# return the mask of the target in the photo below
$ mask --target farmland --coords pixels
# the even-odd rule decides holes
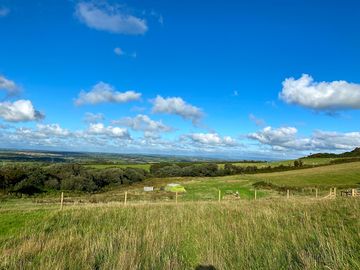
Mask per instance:
[[[156,200],[168,198],[168,194],[159,192],[151,194],[142,192],[143,185],[152,185],[157,188],[159,188],[169,183],[181,183],[187,190],[186,194],[180,195],[181,199],[186,201],[191,200],[217,200],[219,189],[224,195],[227,191],[240,192],[240,198],[247,199],[252,199],[254,196],[254,184],[260,181],[268,182],[280,187],[285,187],[291,189],[303,188],[305,189],[318,188],[321,193],[328,193],[328,189],[332,187],[343,189],[360,186],[360,162],[349,163],[333,165],[290,171],[248,175],[239,175],[219,177],[165,178],[150,179],[140,183],[136,183],[128,187],[122,187],[104,194],[94,195],[100,200],[108,196],[122,199],[124,191],[129,191],[135,200],[137,199],[150,201],[156,198]],[[273,190],[260,190],[259,194],[264,197],[277,196],[277,193]]]
[[[65,203],[63,211],[59,210],[59,192],[52,192],[20,198],[3,194],[0,206],[0,269],[197,269],[201,266],[213,266],[217,269],[291,269],[360,269],[359,245],[360,237],[357,232],[360,225],[360,200],[356,198],[321,199],[328,194],[328,187],[335,187],[339,189],[356,188],[360,185],[360,162],[347,163],[280,172],[209,177],[190,177],[150,178],[128,185],[111,185],[99,192],[89,193],[70,191],[65,193]],[[178,195],[178,204],[175,204],[175,194],[159,189],[170,183],[180,183],[187,191]],[[291,190],[291,197],[287,200],[284,192],[278,189],[255,187],[258,182],[270,183],[275,187],[283,187]],[[144,192],[143,186],[154,186],[155,192]],[[312,191],[315,187],[319,189],[319,199]],[[124,205],[125,191],[128,197],[128,205]],[[253,196],[257,189],[257,201]],[[221,203],[218,196],[221,190]]]
[[[294,161],[292,160],[285,160],[281,161],[261,162],[245,162],[247,161],[241,162],[226,162],[233,165],[243,167],[251,166],[255,166],[258,168],[272,167],[276,167],[281,165],[286,166],[292,166]],[[123,164],[86,164],[87,167],[99,169],[110,168],[125,168],[129,167],[134,168],[140,168],[149,171],[151,164],[149,163],[139,164],[125,163]],[[337,158],[304,158],[302,160],[304,165],[315,166],[328,165]],[[226,163],[213,161],[218,164],[219,168],[223,168]]]

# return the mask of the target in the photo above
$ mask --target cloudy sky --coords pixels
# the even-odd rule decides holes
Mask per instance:
[[[0,0],[0,148],[171,154],[221,156],[235,158],[291,158],[321,151],[343,152],[360,145],[360,15],[360,2],[356,0],[262,0],[243,1],[227,0],[218,1],[162,0],[155,1],[135,0],[116,1],[112,0],[79,1],[75,0]]]

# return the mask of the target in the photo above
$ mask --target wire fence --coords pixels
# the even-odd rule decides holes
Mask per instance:
[[[317,188],[305,189],[301,191],[288,189],[288,190],[281,192],[277,192],[265,193],[261,190],[252,190],[243,197],[240,191],[217,190],[216,194],[208,194],[209,196],[191,196],[191,194],[176,192],[167,192],[153,191],[149,192],[131,191],[126,191],[114,194],[109,194],[105,195],[99,194],[87,197],[81,196],[66,196],[63,191],[58,201],[60,205],[60,209],[63,209],[65,205],[78,204],[115,203],[126,205],[145,204],[162,203],[179,204],[177,203],[199,202],[218,202],[220,203],[225,201],[232,202],[248,200],[284,199],[291,200],[302,198],[322,200],[340,198],[338,197],[360,198],[360,190],[356,189],[339,190],[336,188],[331,188],[328,190],[321,190]],[[54,199],[49,200],[51,201],[38,200],[37,203],[54,203]]]

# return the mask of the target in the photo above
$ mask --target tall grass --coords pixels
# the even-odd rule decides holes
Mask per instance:
[[[1,208],[0,217],[15,220],[17,215],[28,221],[22,222],[14,232],[8,230],[0,235],[0,269],[194,269],[199,265],[212,265],[218,269],[360,269],[360,201],[356,199],[339,199],[331,201],[307,200],[271,200],[212,203],[194,203],[141,205],[125,207],[117,204],[104,204],[68,207],[63,211],[48,209],[38,209],[20,210]]]

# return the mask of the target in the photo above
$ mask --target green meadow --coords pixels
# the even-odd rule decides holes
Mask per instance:
[[[62,211],[40,205],[27,209],[1,208],[0,265],[0,269],[195,269],[200,266],[213,266],[217,269],[360,269],[360,238],[358,231],[360,225],[359,200],[350,198],[326,201],[300,199],[287,201],[283,199],[216,203],[205,202],[174,204],[148,204],[124,206],[120,204],[95,204],[79,206],[68,206]]]
[[[338,191],[349,188],[358,188],[360,184],[360,162],[350,163],[275,173],[227,176],[223,177],[165,178],[148,179],[131,185],[111,186],[98,193],[65,193],[64,208],[60,211],[58,192],[23,198],[8,197],[3,193],[0,203],[0,269],[241,269],[360,269],[360,236],[358,232],[360,227],[360,198],[340,197],[338,193],[337,199],[324,199],[330,187],[337,187]],[[255,185],[259,182],[271,183],[277,187],[291,188],[291,197],[287,200],[284,192],[275,189],[257,188],[257,200],[255,200]],[[174,203],[177,194],[159,189],[170,183],[180,183],[187,192],[178,194],[178,204]],[[316,187],[320,190],[318,199],[313,192],[302,192],[301,189],[310,190]],[[155,192],[144,192],[144,186],[155,186]],[[127,205],[123,205],[126,191],[128,198]]]

